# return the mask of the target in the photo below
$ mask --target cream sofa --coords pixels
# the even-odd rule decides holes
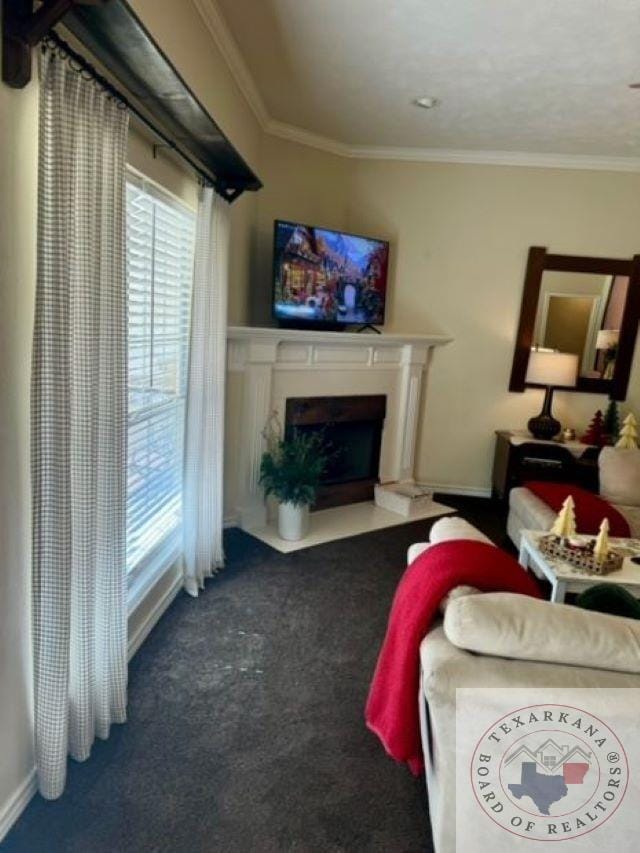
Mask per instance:
[[[606,615],[508,593],[468,594],[476,591],[458,588],[444,602],[444,619],[437,622],[424,639],[420,649],[421,681],[419,701],[428,798],[436,853],[455,853],[455,793],[456,689],[463,687],[592,687],[617,688],[640,687],[640,622]],[[431,544],[449,539],[470,538],[488,541],[479,531],[457,518],[447,518],[435,523],[430,542],[411,546],[408,556],[410,560]]]
[[[601,495],[607,500],[621,513],[628,523],[633,537],[640,538],[640,450],[608,447],[602,449],[598,457],[600,488]],[[526,529],[535,530],[549,530],[556,516],[550,507],[525,487],[512,488],[509,497],[509,513],[507,523],[508,535],[519,550],[522,531]]]
[[[510,538],[518,549],[520,546],[520,538],[523,530],[550,530],[557,514],[545,503],[525,487],[516,487],[511,490],[509,497],[509,513],[507,521],[507,531]],[[633,537],[640,538],[640,506],[627,506],[619,504],[612,504],[626,519]]]

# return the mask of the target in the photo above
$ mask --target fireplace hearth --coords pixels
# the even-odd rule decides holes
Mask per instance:
[[[374,498],[374,487],[379,481],[380,451],[386,408],[386,395],[357,395],[344,396],[287,398],[285,412],[285,435],[290,435],[293,430],[321,434],[331,454],[330,462],[323,478],[313,510],[317,510],[370,500]]]

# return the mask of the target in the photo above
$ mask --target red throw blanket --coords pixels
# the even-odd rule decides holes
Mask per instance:
[[[420,555],[406,570],[399,583],[391,608],[386,635],[380,652],[365,711],[366,724],[380,739],[388,754],[397,761],[406,762],[414,775],[418,775],[424,766],[420,738],[418,699],[419,683],[419,648],[444,597],[454,588],[461,585],[469,585],[485,591],[504,591],[542,597],[537,583],[511,556],[490,544],[468,540],[455,540],[434,545]]]
[[[578,533],[596,535],[604,518],[608,518],[610,525],[610,535],[616,537],[629,538],[631,534],[629,526],[624,517],[608,501],[593,493],[573,485],[536,481],[524,483],[528,489],[550,507],[554,512],[559,512],[568,495],[572,495],[575,505],[576,525]]]

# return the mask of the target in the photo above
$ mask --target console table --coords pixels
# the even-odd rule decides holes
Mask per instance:
[[[499,430],[496,434],[496,443],[493,468],[492,491],[494,498],[506,500],[511,489],[527,481],[538,480],[569,483],[597,492],[599,487],[598,476],[598,462],[599,448],[591,445],[585,445],[575,441],[565,443],[535,439],[526,432]]]

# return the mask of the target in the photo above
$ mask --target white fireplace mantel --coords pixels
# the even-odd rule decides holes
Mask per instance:
[[[257,342],[302,342],[312,344],[328,344],[333,345],[343,343],[354,344],[360,347],[365,346],[381,346],[385,347],[405,344],[414,345],[433,346],[445,344],[453,340],[450,336],[438,334],[377,334],[370,332],[357,333],[353,332],[325,331],[268,327],[258,327],[230,326],[227,335],[229,340],[237,340]]]
[[[227,370],[242,373],[243,394],[240,445],[240,492],[238,509],[241,527],[251,530],[266,525],[266,508],[258,482],[261,457],[264,449],[264,428],[274,411],[283,424],[286,398],[313,396],[349,396],[361,394],[386,394],[387,412],[382,438],[379,475],[381,482],[413,481],[418,422],[425,375],[433,348],[449,343],[452,339],[447,335],[429,334],[422,335],[358,333],[243,327],[228,327]]]

